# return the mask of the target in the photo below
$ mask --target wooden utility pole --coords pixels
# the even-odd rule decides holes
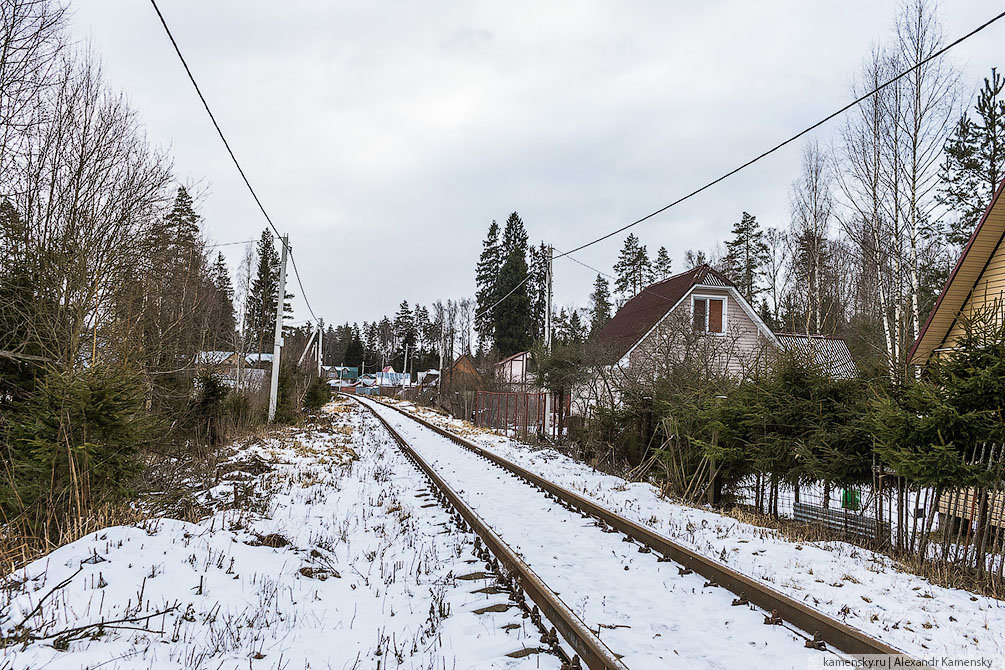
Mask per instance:
[[[285,296],[286,271],[288,251],[288,235],[284,235],[281,239],[282,243],[282,248],[280,270],[280,278],[277,297],[277,305],[274,346],[271,376],[270,399],[268,414],[268,423],[273,422],[276,414],[280,359],[283,340],[282,333]]]

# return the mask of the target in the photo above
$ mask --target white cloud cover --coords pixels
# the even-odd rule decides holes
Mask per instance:
[[[394,311],[400,299],[423,302],[473,294],[474,266],[488,222],[519,210],[533,241],[546,240],[565,250],[655,210],[831,112],[849,99],[852,76],[872,45],[886,40],[898,3],[863,0],[806,3],[794,0],[685,2],[464,2],[448,0],[427,3],[161,0],[161,8],[245,169],[280,229],[289,233],[312,305],[319,315],[332,322],[370,320]],[[227,157],[148,3],[122,0],[79,0],[73,4],[75,33],[88,38],[102,55],[109,81],[127,93],[144,118],[152,141],[170,147],[180,178],[205,179],[211,188],[201,207],[210,236],[221,242],[257,237],[266,225]],[[652,252],[665,244],[679,269],[686,248],[709,248],[724,239],[743,209],[767,225],[783,225],[801,148],[794,145],[635,230]],[[968,95],[998,61],[1005,24],[994,26],[953,52]],[[978,0],[954,0],[941,6],[946,34],[951,40],[990,18],[994,10]],[[585,305],[593,274],[563,260],[556,267],[556,300]],[[581,260],[609,272],[623,235],[582,252]],[[828,145],[836,123],[814,135]],[[236,265],[242,247],[222,248]],[[296,318],[307,317],[300,299],[294,302]]]

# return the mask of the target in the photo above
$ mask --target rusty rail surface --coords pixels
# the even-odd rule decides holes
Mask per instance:
[[[812,636],[807,642],[808,647],[821,641],[846,654],[882,654],[905,655],[901,651],[771,588],[708,557],[699,554],[574,492],[568,490],[502,457],[424,419],[392,405],[381,403],[518,476],[530,484],[552,495],[578,511],[591,515],[678,564],[706,578],[709,582],[722,587],[769,613],[764,622],[776,624],[784,621]]]
[[[495,557],[516,579],[518,587],[540,608],[540,612],[591,670],[628,670],[618,658],[541,579],[460,497],[438,474],[376,410],[358,397],[351,397],[368,409],[381,423],[406,455],[446,497],[451,504],[480,538]],[[577,659],[568,659],[563,667],[578,668]]]

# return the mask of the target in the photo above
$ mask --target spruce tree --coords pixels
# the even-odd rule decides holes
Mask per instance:
[[[199,234],[199,217],[194,211],[192,198],[184,187],[179,187],[172,208],[165,218],[174,242],[182,256],[187,256],[189,251],[195,247]]]
[[[548,255],[548,247],[542,241],[538,247],[531,246],[528,250],[530,277],[528,283],[532,306],[532,318],[537,327],[535,331],[535,338],[543,338],[545,315],[547,307],[547,301],[548,279],[547,275]]]
[[[666,249],[665,246],[661,246],[657,253],[654,265],[655,280],[661,281],[666,279],[671,276],[671,270],[672,262]]]
[[[738,290],[749,303],[753,303],[756,296],[762,291],[761,282],[768,259],[769,250],[764,240],[764,234],[753,215],[743,211],[740,221],[735,223],[732,230],[733,238],[725,243],[727,251],[725,261],[728,274],[737,285]]]
[[[612,307],[608,281],[603,276],[598,274],[594,283],[593,291],[590,296],[590,301],[591,305],[590,310],[591,314],[590,331],[591,336],[599,332],[603,327],[611,318]]]
[[[986,78],[975,105],[976,116],[963,115],[945,146],[945,159],[940,172],[941,185],[937,200],[952,211],[954,218],[948,225],[947,240],[958,248],[965,244],[978,223],[1005,174],[1005,78],[993,68],[990,79]]]
[[[236,324],[233,301],[234,293],[224,255],[219,251],[217,258],[211,270],[211,277],[215,292],[212,308],[213,318],[210,325],[212,331],[210,340],[229,345],[233,342]]]
[[[528,247],[528,236],[523,222],[517,212],[512,212],[507,219],[503,232],[501,247],[502,258],[505,260],[514,252],[518,252],[524,255],[526,264],[526,255]]]
[[[616,279],[615,284],[615,291],[627,298],[632,298],[653,281],[653,273],[646,247],[639,244],[638,238],[633,234],[629,234],[621,251],[617,262],[614,266]]]
[[[413,313],[407,301],[401,301],[393,323],[393,331],[397,351],[401,358],[394,357],[396,361],[401,360],[399,371],[404,372],[409,360],[414,358],[416,353],[416,333]]]
[[[496,286],[503,261],[499,238],[499,227],[494,219],[490,225],[476,269],[476,317],[474,326],[480,341],[483,345],[493,340],[494,317],[489,310],[497,302]]]
[[[262,234],[257,247],[257,267],[255,276],[250,289],[248,300],[248,315],[246,321],[250,329],[250,340],[256,348],[255,353],[265,353],[264,349],[272,340],[275,328],[275,316],[277,305],[280,260],[275,248],[272,234],[267,228]]]
[[[495,344],[501,356],[507,356],[528,350],[533,342],[536,325],[533,321],[530,298],[525,280],[528,272],[524,251],[519,248],[514,248],[505,261],[499,274],[496,290],[500,298],[507,296],[493,312]]]
[[[573,309],[569,317],[568,324],[568,329],[567,344],[576,345],[582,344],[586,337],[586,330],[581,318],[578,309]]]

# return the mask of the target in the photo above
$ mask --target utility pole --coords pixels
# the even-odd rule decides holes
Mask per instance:
[[[280,270],[280,278],[277,297],[277,306],[274,347],[272,366],[270,392],[270,400],[268,414],[268,422],[272,423],[275,418],[277,402],[280,358],[283,341],[282,333],[285,296],[286,270],[288,250],[288,235],[284,235],[281,239],[282,243],[282,248]]]
[[[547,269],[547,292],[545,322],[545,349],[547,354],[551,354],[552,338],[552,274],[553,248],[550,244],[548,248]],[[551,432],[552,408],[552,394],[550,389],[546,389],[545,404],[544,432],[547,437]]]
[[[437,402],[442,406],[442,380],[444,369],[444,353],[446,341],[445,338],[444,320],[441,314],[441,338],[439,356],[439,373],[437,381]]]
[[[317,371],[319,379],[322,377],[322,359],[323,351],[322,349],[323,333],[320,328],[320,324],[318,325],[317,346]]]

